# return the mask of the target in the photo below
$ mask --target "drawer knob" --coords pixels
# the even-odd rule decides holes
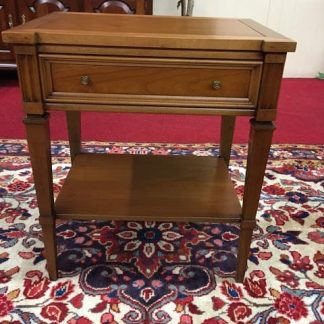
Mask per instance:
[[[217,80],[213,80],[212,83],[212,88],[216,90],[221,88],[221,82]]]
[[[89,85],[90,81],[90,77],[86,75],[84,75],[80,77],[80,83],[83,85]]]

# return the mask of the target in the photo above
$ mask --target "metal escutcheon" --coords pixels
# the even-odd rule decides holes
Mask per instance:
[[[85,75],[83,76],[81,76],[80,79],[80,83],[83,85],[89,85],[90,81],[90,80],[89,76]]]
[[[221,82],[217,80],[213,80],[215,81],[212,81],[212,88],[216,90],[221,88]]]

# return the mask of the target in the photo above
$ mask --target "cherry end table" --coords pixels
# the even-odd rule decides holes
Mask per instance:
[[[102,220],[142,220],[240,223],[240,233],[236,279],[241,282],[244,277],[255,219],[277,111],[277,103],[286,54],[295,50],[296,43],[249,19],[232,19],[88,14],[84,13],[53,13],[2,33],[4,41],[13,44],[16,55],[21,89],[23,97],[27,135],[43,234],[49,275],[54,281],[57,277],[57,255],[55,239],[55,219]],[[169,114],[220,115],[222,120],[219,157],[111,155],[81,153],[80,115],[82,111],[162,113]],[[49,112],[53,110],[66,111],[72,166],[58,197],[54,203],[49,123]],[[250,130],[243,207],[239,202],[227,171],[236,116],[250,116]]]

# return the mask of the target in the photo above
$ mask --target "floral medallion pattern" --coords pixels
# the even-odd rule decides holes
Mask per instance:
[[[184,324],[267,323],[274,324],[305,323],[318,324],[324,321],[324,255],[323,251],[324,235],[324,206],[323,183],[324,179],[323,146],[290,145],[286,146],[274,145],[271,151],[260,202],[256,228],[254,233],[245,280],[243,284],[235,283],[234,278],[239,229],[238,225],[159,222],[57,222],[58,257],[60,278],[55,282],[50,281],[47,274],[32,175],[25,141],[0,140],[0,323],[58,323],[79,324],[102,323],[175,323]],[[89,152],[119,154],[200,155],[218,156],[218,147],[211,144],[180,145],[176,144],[156,144],[108,143],[86,142],[82,147]],[[58,194],[70,167],[68,146],[63,142],[52,142],[54,185],[54,193]],[[231,159],[230,172],[237,194],[242,198],[245,172],[246,145],[234,145]]]

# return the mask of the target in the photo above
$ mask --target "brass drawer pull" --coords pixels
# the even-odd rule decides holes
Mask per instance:
[[[8,22],[9,28],[13,28],[14,27],[13,16],[14,15],[10,14],[8,16]]]
[[[212,81],[212,88],[216,90],[221,88],[221,82],[217,80],[213,80],[215,81]]]
[[[80,77],[80,83],[83,85],[89,85],[90,81],[90,77],[86,75],[84,75]]]
[[[24,14],[23,13],[21,17],[22,23],[23,24],[27,23],[26,22],[26,15]]]

